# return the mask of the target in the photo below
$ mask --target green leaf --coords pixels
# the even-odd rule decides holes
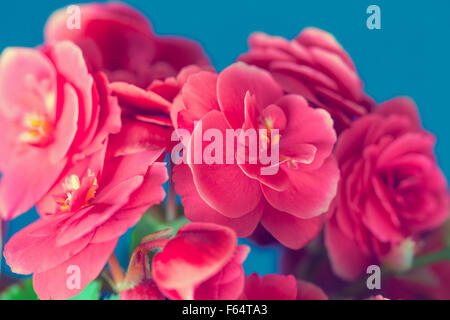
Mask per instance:
[[[28,279],[21,282],[22,283],[12,285],[0,294],[0,300],[39,300],[35,292],[34,291],[33,286],[32,279]]]
[[[86,286],[86,288],[76,296],[72,298],[68,299],[71,300],[100,300],[101,282],[97,280],[94,280]]]
[[[172,228],[174,233],[175,233],[184,225],[189,222],[185,217],[181,217],[173,221],[169,222],[164,221],[158,217],[150,211],[147,211],[143,216],[136,226],[131,236],[131,240],[130,255],[137,246],[138,246],[143,238],[148,235],[155,232],[168,228]]]

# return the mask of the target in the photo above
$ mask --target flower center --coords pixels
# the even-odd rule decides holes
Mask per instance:
[[[97,180],[94,174],[88,169],[88,175],[81,182],[77,175],[73,174],[66,178],[63,183],[64,193],[60,200],[57,200],[57,203],[61,205],[60,209],[64,211],[66,210],[73,209],[84,208],[90,205],[91,200],[95,198],[95,194],[98,187]]]
[[[50,135],[52,131],[52,126],[48,118],[45,116],[32,113],[29,113],[24,115],[23,121],[23,125],[24,129],[23,133],[19,137],[19,139],[24,142],[32,145],[36,145],[40,146],[47,143],[50,139]]]
[[[275,145],[279,143],[281,136],[281,134],[277,133],[272,138],[272,132],[274,125],[274,123],[272,119],[267,117],[262,119],[260,127],[261,128],[266,130],[266,132],[260,130],[260,139],[266,142],[266,145]]]

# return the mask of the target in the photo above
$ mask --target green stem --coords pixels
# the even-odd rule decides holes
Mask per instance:
[[[423,267],[433,263],[446,260],[450,260],[450,248],[445,248],[445,249],[415,258],[413,265],[411,269],[414,269]]]

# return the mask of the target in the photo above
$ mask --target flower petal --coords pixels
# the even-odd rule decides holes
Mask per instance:
[[[279,99],[282,95],[282,90],[268,72],[253,66],[250,66],[242,62],[238,62],[227,68],[219,75],[217,86],[217,95],[219,102],[220,108],[232,128],[241,128],[245,120],[245,108],[244,103],[247,92],[255,96],[256,104],[256,108],[260,110]]]

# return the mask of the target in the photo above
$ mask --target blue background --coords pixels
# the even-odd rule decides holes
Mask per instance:
[[[135,0],[127,2],[148,16],[157,34],[185,36],[200,41],[218,71],[233,62],[239,54],[247,50],[247,36],[255,30],[292,39],[306,26],[314,26],[332,32],[352,57],[365,84],[366,92],[380,102],[398,95],[409,95],[418,103],[424,126],[438,137],[436,151],[439,162],[446,176],[450,177],[450,157],[448,121],[450,114],[449,94],[450,90],[450,18],[450,0],[409,1],[400,0],[378,1],[374,0],[318,1],[303,0],[251,1],[176,1]],[[0,49],[10,46],[22,46],[33,47],[43,42],[42,32],[46,19],[55,9],[74,3],[74,1],[47,1],[3,1],[0,5]],[[276,257],[280,254],[275,248],[262,249],[254,248],[246,264],[246,272],[257,271],[262,274],[277,271]],[[376,3],[381,9],[381,30],[369,30],[366,26],[366,7]],[[11,223],[9,234],[28,223],[36,215],[28,214]],[[122,250],[119,255],[124,257],[126,251]],[[2,270],[6,270],[3,262]]]

